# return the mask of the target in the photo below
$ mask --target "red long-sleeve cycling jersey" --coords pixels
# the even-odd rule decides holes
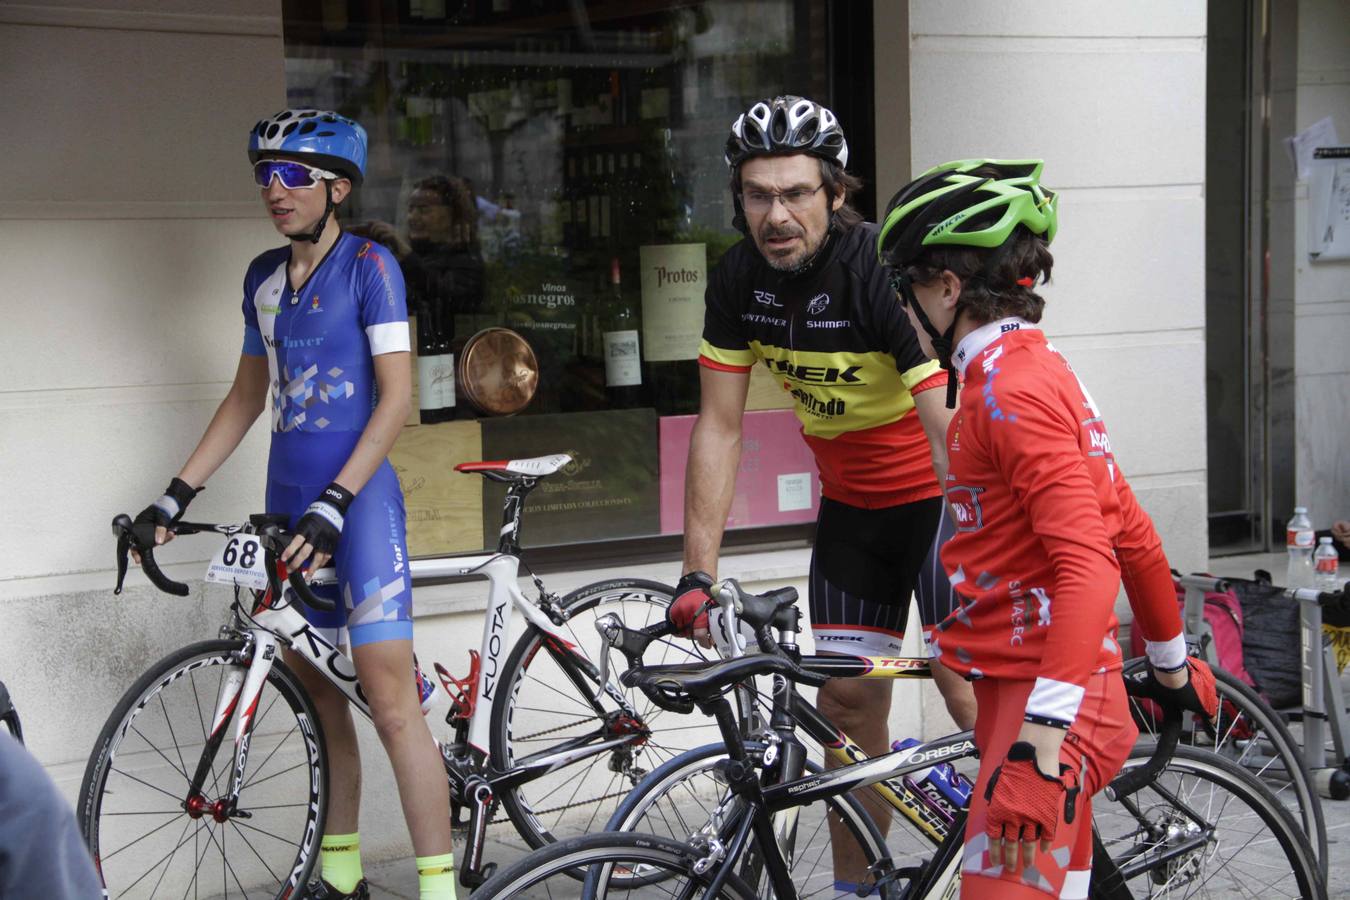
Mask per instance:
[[[967,676],[1037,680],[1026,709],[1028,719],[1067,726],[1073,721],[1091,673],[1121,666],[1113,606],[1122,579],[1155,666],[1172,669],[1184,663],[1185,647],[1169,568],[1159,538],[1116,465],[1107,431],[1095,404],[1067,362],[1035,326],[1015,318],[986,324],[962,339],[952,359],[965,378],[959,411],[950,425],[947,496],[956,517],[957,533],[944,547],[941,558],[962,603],[940,627],[934,643],[945,665]]]

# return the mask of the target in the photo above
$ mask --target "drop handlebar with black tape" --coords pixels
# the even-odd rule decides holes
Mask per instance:
[[[284,530],[285,521],[281,517],[261,514],[249,516],[248,526],[184,522],[175,523],[169,528],[177,535],[211,533],[227,535],[246,533],[258,535],[265,554],[265,567],[271,588],[275,596],[281,596],[281,577],[285,578],[302,602],[316,610],[331,611],[337,605],[332,601],[319,597],[312,591],[301,570],[288,570],[278,557],[289,544],[294,535]],[[117,579],[113,594],[121,594],[132,549],[140,556],[140,567],[152,584],[161,591],[177,596],[187,596],[190,592],[189,585],[170,579],[160,568],[154,557],[156,525],[152,522],[135,523],[127,514],[118,514],[112,521],[112,531],[117,540]]]

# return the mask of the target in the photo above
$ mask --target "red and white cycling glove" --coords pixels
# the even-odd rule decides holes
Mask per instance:
[[[682,576],[676,586],[674,599],[667,612],[667,619],[676,629],[677,634],[684,637],[692,637],[695,629],[708,630],[709,626],[707,609],[711,598],[708,590],[713,584],[712,577],[701,571],[693,571]]]
[[[1037,840],[1043,850],[1048,850],[1057,828],[1061,809],[1066,823],[1072,823],[1080,787],[1077,775],[1070,767],[1061,765],[1060,777],[1047,776],[1040,771],[1036,763],[1034,747],[1029,742],[1019,741],[1012,744],[1004,761],[995,771],[986,789],[985,797],[989,802],[984,830],[992,842],[991,853],[996,854],[1002,840],[1002,857],[990,860],[1016,868],[1017,846],[1020,842],[1022,863],[1031,864]]]

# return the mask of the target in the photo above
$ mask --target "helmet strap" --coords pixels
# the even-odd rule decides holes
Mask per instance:
[[[954,339],[956,328],[956,317],[944,332],[939,332],[918,301],[908,274],[901,270],[896,272],[894,282],[903,295],[905,302],[912,310],[916,319],[930,339],[938,363],[948,374],[946,397],[946,407],[955,410],[959,379],[951,358],[954,348]]]
[[[292,240],[307,240],[314,245],[320,241],[329,218],[336,207],[332,197],[332,181],[323,178],[326,198],[325,210],[317,222],[312,232],[308,234],[292,237]]]

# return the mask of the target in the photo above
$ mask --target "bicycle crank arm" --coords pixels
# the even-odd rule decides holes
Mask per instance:
[[[472,776],[464,788],[469,809],[469,825],[464,858],[460,870],[460,883],[471,890],[478,887],[491,877],[497,867],[495,863],[484,864],[482,858],[485,841],[486,829],[490,819],[494,797],[491,786],[480,776]]]

